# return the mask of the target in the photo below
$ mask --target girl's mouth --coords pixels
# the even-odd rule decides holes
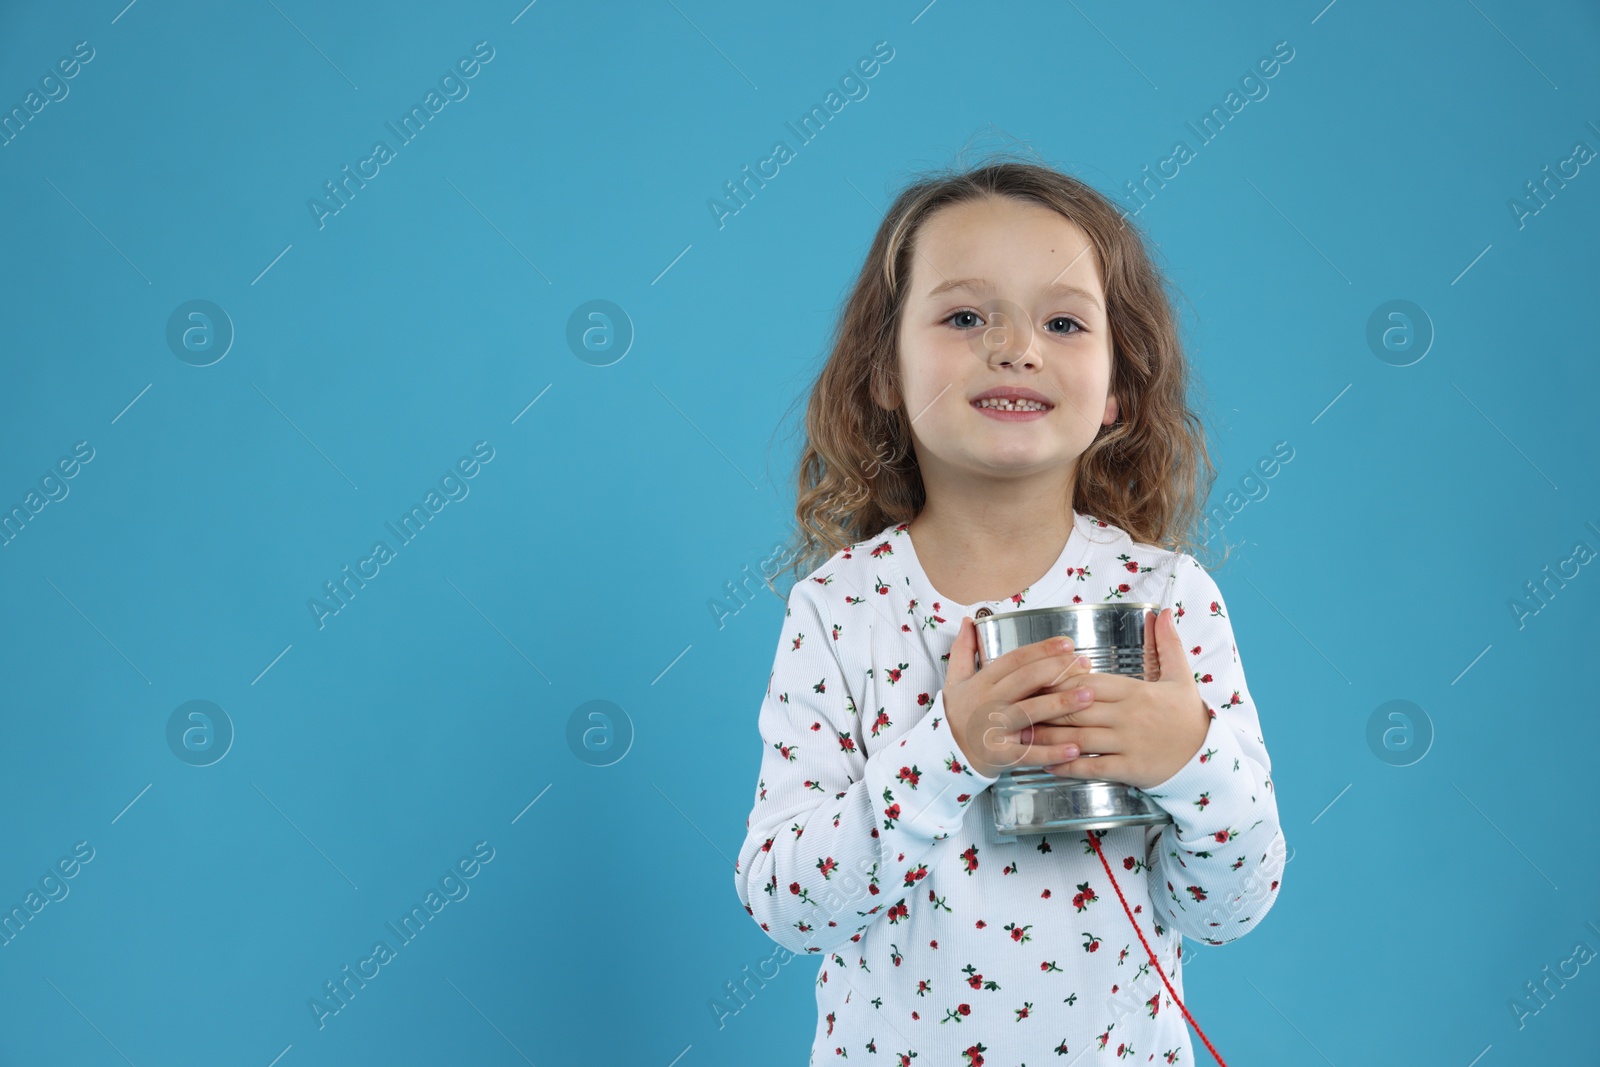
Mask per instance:
[[[972,402],[971,406],[983,414],[999,421],[1030,421],[1042,418],[1053,409],[1038,402],[1023,400],[1018,401],[987,399]]]

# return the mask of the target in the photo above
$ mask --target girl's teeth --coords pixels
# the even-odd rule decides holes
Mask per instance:
[[[1013,401],[1005,399],[991,399],[979,400],[978,406],[1003,410],[1046,410],[1046,405],[1029,400]]]

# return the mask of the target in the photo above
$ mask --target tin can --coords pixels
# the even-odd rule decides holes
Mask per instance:
[[[1146,612],[1160,612],[1160,606],[1147,603],[1106,602],[985,614],[985,608],[974,618],[980,667],[1019,647],[1063,635],[1073,640],[1075,654],[1089,658],[1092,672],[1120,674],[1150,680],[1159,676],[1153,633],[1146,632]],[[1137,787],[1114,781],[1063,778],[1042,767],[1009,768],[989,788],[996,834],[1013,837],[1054,832],[1110,829],[1172,822],[1171,817]]]

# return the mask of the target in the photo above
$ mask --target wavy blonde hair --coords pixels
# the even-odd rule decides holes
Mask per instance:
[[[830,354],[810,392],[805,421],[806,438],[797,467],[796,529],[784,554],[797,579],[810,574],[837,551],[918,515],[926,499],[904,405],[887,412],[874,402],[873,395],[901,397],[897,336],[907,298],[913,247],[923,225],[942,207],[993,196],[1010,197],[1052,209],[1086,232],[1100,264],[1112,350],[1112,391],[1119,401],[1118,419],[1100,431],[1079,459],[1073,489],[1074,508],[1125,530],[1134,541],[1197,555],[1193,533],[1215,476],[1199,420],[1186,403],[1191,376],[1160,270],[1153,263],[1141,235],[1112,202],[1084,182],[1049,167],[1022,160],[988,160],[967,170],[942,171],[913,180],[896,198],[880,225],[834,330]]]

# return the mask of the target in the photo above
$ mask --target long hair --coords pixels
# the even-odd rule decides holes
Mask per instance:
[[[805,418],[806,439],[797,466],[796,529],[784,554],[797,579],[811,573],[837,551],[917,515],[927,499],[904,405],[886,412],[872,396],[902,397],[897,351],[898,326],[907,300],[914,246],[923,225],[940,208],[985,197],[1004,196],[1050,208],[1081,228],[1089,237],[1101,270],[1111,344],[1111,390],[1120,403],[1117,421],[1101,428],[1078,462],[1073,490],[1073,508],[1125,530],[1134,541],[1197,555],[1193,533],[1215,476],[1200,422],[1187,403],[1190,375],[1162,274],[1152,261],[1141,235],[1111,201],[1082,181],[1051,168],[1025,161],[992,159],[964,171],[941,171],[914,181],[897,196],[878,229],[835,328],[829,356],[811,390]]]

